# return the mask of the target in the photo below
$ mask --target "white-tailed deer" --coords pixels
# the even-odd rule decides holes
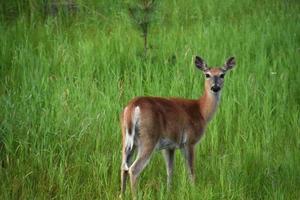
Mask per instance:
[[[122,154],[121,177],[121,189],[122,195],[125,191],[126,185],[126,179],[129,173],[132,192],[133,196],[136,192],[137,178],[147,164],[154,149],[163,150],[166,163],[168,185],[170,185],[172,179],[174,154],[175,149],[181,149],[186,160],[190,177],[194,182],[194,157],[195,145],[200,139],[204,132],[205,128],[215,112],[219,102],[220,92],[223,86],[225,73],[234,67],[235,63],[234,57],[229,58],[222,67],[215,67],[209,68],[205,63],[202,58],[196,56],[195,60],[195,64],[198,69],[202,70],[205,76],[205,90],[203,96],[196,100],[179,98],[143,97],[137,97],[131,100],[125,108],[121,116],[122,140]],[[136,149],[137,155],[135,161],[131,163],[131,157]]]

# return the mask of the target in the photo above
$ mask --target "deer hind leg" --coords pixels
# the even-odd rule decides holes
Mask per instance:
[[[193,184],[195,181],[194,163],[194,152],[195,150],[193,145],[189,145],[191,146],[185,146],[182,150],[182,152],[186,161],[187,166],[190,179]]]
[[[126,182],[128,175],[128,171],[121,169],[121,195],[120,196],[124,195],[126,188]]]
[[[127,106],[124,110],[123,116],[121,120],[122,124],[122,136],[123,142],[122,155],[121,176],[121,196],[125,193],[126,187],[126,180],[128,176],[129,166],[131,166],[131,164],[130,160],[134,152],[135,148],[137,144],[135,144],[136,138],[139,133],[138,128],[138,126],[140,118],[140,109],[137,105],[134,110],[133,112],[132,119],[129,119],[129,123],[126,123],[128,122],[124,120],[124,115],[128,114],[128,108]]]
[[[136,193],[137,189],[136,190],[137,184],[137,179],[139,175],[143,170],[146,166],[155,147],[155,144],[147,142],[149,143],[145,144],[141,144],[137,147],[138,149],[138,153],[136,159],[130,167],[129,169],[129,173],[131,185],[131,189],[133,197],[135,198]]]
[[[175,149],[166,149],[163,151],[166,164],[167,174],[167,183],[169,189],[171,186],[173,173],[173,169],[174,157]]]
[[[123,156],[122,160],[121,171],[121,196],[125,193],[126,187],[126,182],[128,175],[128,165],[130,166],[132,156],[134,153],[135,148],[134,148],[129,151],[124,148],[123,151],[122,158]]]

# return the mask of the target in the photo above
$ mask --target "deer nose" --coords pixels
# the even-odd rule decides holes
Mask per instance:
[[[211,89],[213,92],[217,92],[220,91],[221,88],[218,86],[215,85],[211,87]]]

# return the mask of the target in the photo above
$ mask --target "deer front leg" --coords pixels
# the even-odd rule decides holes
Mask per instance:
[[[170,187],[172,182],[173,170],[174,157],[175,149],[166,149],[163,151],[166,164],[167,174],[167,183],[169,189]]]
[[[182,150],[182,152],[186,161],[187,166],[189,174],[190,179],[193,184],[195,181],[194,164],[194,145],[188,145],[190,146],[185,146]]]

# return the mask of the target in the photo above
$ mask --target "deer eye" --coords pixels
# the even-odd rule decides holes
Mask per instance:
[[[224,78],[225,74],[221,74],[220,77],[220,78]]]
[[[211,77],[210,74],[205,74],[206,78],[210,78]]]

